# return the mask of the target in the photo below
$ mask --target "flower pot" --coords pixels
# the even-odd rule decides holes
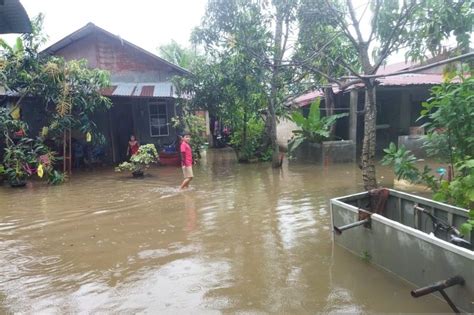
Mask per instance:
[[[25,181],[27,180],[20,179],[17,179],[9,181],[10,186],[13,188],[25,187],[27,182]]]
[[[141,170],[136,170],[138,171],[133,171],[132,174],[133,177],[138,178],[142,177],[144,176],[144,172]]]

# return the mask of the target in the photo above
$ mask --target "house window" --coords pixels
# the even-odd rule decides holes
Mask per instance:
[[[155,103],[149,103],[150,133],[152,137],[161,136],[168,136],[169,134],[168,118],[166,102],[157,102]]]

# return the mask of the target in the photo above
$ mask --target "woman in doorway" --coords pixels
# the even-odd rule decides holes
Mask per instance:
[[[136,139],[134,135],[131,135],[130,138],[129,142],[128,140],[127,152],[127,156],[131,156],[130,157],[134,155],[138,152],[139,147],[139,143],[137,139]]]

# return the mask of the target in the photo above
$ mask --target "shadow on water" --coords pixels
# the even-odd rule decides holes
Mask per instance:
[[[144,179],[137,180],[111,170],[78,173],[65,185],[55,187],[36,183],[23,190],[0,188],[0,304],[5,312],[46,313],[134,312],[167,313],[213,312],[278,313],[350,312],[355,313],[403,312],[448,312],[446,305],[431,297],[415,300],[410,297],[408,285],[332,244],[328,202],[331,197],[353,193],[362,189],[360,171],[354,164],[324,167],[309,164],[285,163],[281,170],[272,170],[267,163],[237,165],[233,152],[226,150],[210,150],[195,171],[195,177],[189,190],[180,192],[181,170],[177,168],[152,168]],[[380,180],[387,185],[393,179],[388,171],[380,169]]]

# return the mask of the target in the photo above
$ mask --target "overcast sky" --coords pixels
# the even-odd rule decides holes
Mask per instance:
[[[204,14],[207,0],[135,0],[129,1],[120,0],[20,0],[31,19],[41,12],[45,14],[44,31],[50,38],[43,49],[91,22],[102,28],[151,52],[157,54],[159,46],[168,43],[173,39],[182,45],[188,46],[191,32],[193,28],[199,25]],[[399,53],[390,57],[390,62],[403,61],[403,54]],[[353,0],[359,10],[365,8],[366,0]],[[17,35],[2,36],[11,42]]]
[[[191,31],[194,27],[199,25],[205,10],[207,0],[135,0],[131,1],[119,0],[82,0],[78,1],[64,0],[20,0],[31,18],[41,12],[45,14],[44,31],[50,37],[46,47],[54,43],[90,22],[139,46],[153,53],[157,53],[157,49],[160,45],[169,43],[173,39],[183,45],[188,45]]]

